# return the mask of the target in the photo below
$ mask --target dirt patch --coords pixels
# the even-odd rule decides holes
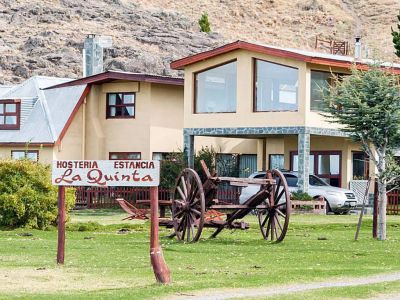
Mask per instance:
[[[59,267],[61,268],[56,268],[46,269],[40,268],[36,269],[30,268],[6,269],[0,269],[0,294],[21,293],[52,293],[57,292],[78,290],[87,291],[102,289],[106,289],[125,288],[131,286],[133,282],[126,282],[113,278],[109,278],[106,276],[95,276],[94,274],[84,273],[71,269]]]

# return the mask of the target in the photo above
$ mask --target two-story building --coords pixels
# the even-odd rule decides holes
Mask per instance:
[[[330,123],[320,114],[323,96],[323,88],[328,88],[334,73],[347,75],[354,64],[357,68],[367,68],[368,61],[355,59],[351,57],[289,49],[237,41],[212,50],[177,60],[171,63],[171,68],[183,70],[185,75],[184,98],[184,146],[191,164],[194,150],[200,137],[219,137],[257,140],[258,169],[275,168],[284,168],[299,172],[299,188],[307,191],[309,183],[309,174],[317,175],[332,185],[346,187],[351,179],[355,178],[359,179],[368,176],[370,168],[366,158],[359,145],[351,141],[338,124]],[[390,66],[391,72],[400,73],[400,65]]]
[[[112,71],[102,73],[75,80],[40,76],[33,77],[18,85],[1,89],[0,100],[0,158],[12,158],[16,159],[24,157],[46,163],[56,159],[163,159],[167,153],[182,150],[183,140],[183,78]],[[219,152],[228,153],[241,153],[245,159],[249,156],[255,161],[257,146],[255,141],[246,141],[235,139],[218,139],[205,137],[197,147],[212,146]],[[256,170],[255,162],[252,169]]]

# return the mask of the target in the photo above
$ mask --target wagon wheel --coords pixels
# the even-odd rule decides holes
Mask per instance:
[[[291,208],[291,204],[290,195],[286,179],[282,173],[278,170],[275,169],[267,173],[268,178],[276,180],[276,184],[265,187],[270,190],[270,196],[262,203],[267,206],[265,209],[259,209],[258,212],[259,225],[264,239],[279,242],[283,240],[286,234],[288,227]]]
[[[182,171],[182,172],[177,180],[172,205],[172,214],[175,233],[179,240],[190,242],[196,242],[200,237],[204,225],[205,203],[205,198],[202,183],[197,173],[193,169],[187,168]]]

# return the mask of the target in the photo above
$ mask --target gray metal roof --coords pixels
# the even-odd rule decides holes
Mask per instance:
[[[9,89],[6,93],[0,95],[0,100],[11,99],[21,99],[21,123],[20,130],[0,130],[0,143],[54,143],[58,138],[67,121],[85,89],[86,85],[81,85],[64,88],[59,88],[51,90],[42,90],[45,88],[70,81],[72,79],[38,76],[34,76],[22,83]]]
[[[0,96],[6,93],[12,88],[13,88],[13,86],[1,85],[0,86]]]

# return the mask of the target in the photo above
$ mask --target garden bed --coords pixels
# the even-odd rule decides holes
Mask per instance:
[[[306,200],[308,201],[300,200],[293,200],[291,201],[292,205],[292,213],[297,214],[315,214],[322,215],[326,213],[326,202],[323,200]]]

